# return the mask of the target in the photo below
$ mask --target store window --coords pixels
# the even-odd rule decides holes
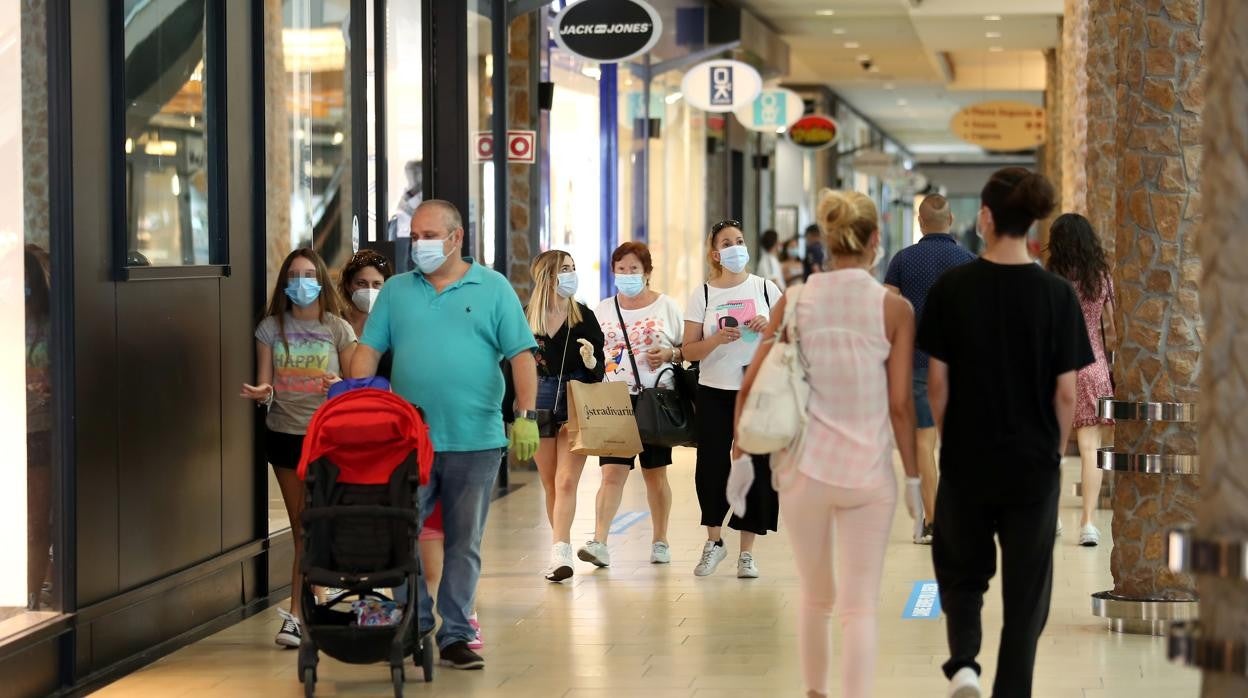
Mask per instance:
[[[9,105],[0,112],[0,182],[0,331],[4,336],[25,338],[21,348],[13,341],[0,346],[0,382],[9,392],[0,402],[0,441],[6,445],[0,468],[5,485],[0,490],[0,639],[54,616],[60,607],[53,543],[60,512],[55,508],[53,448],[55,361],[58,340],[53,335],[54,285],[50,252],[47,105],[47,56],[40,17],[32,3],[1,3],[0,8],[0,104]],[[24,386],[24,397],[19,397],[18,386]]]
[[[209,116],[205,108],[209,42],[207,38],[209,21],[207,0],[126,0],[122,6],[124,67],[124,123],[126,240],[124,267],[208,265],[220,260],[210,221],[208,155]]]
[[[301,246],[316,249],[331,267],[340,266],[352,253],[351,120],[351,84],[349,34],[350,0],[264,0],[266,111],[266,205],[269,279],[271,283],[288,252]]]
[[[424,198],[422,161],[423,157],[423,91],[420,78],[423,74],[421,2],[391,2],[386,13],[385,34],[386,61],[385,65],[386,201],[390,214],[387,229],[389,239],[410,237],[410,216]]]

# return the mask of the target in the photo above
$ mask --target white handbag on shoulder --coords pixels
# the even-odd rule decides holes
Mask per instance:
[[[777,453],[797,444],[805,432],[810,391],[805,364],[797,341],[796,310],[804,287],[800,286],[786,293],[785,313],[783,321],[772,348],[762,363],[745,401],[736,430],[736,444],[745,452],[759,455]]]

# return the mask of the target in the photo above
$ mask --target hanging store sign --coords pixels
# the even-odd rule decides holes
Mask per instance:
[[[839,137],[839,125],[831,118],[824,115],[816,114],[800,118],[789,127],[788,133],[790,141],[799,147],[810,150],[819,150],[833,145]]]
[[[639,0],[582,0],[566,7],[555,19],[555,38],[558,45],[566,51],[586,59],[603,63],[621,62],[649,51],[659,40],[662,30],[661,16],[648,4]]]
[[[804,113],[805,105],[800,95],[788,89],[776,88],[762,91],[752,103],[735,111],[738,121],[748,129],[763,132],[772,132],[787,128],[800,119]]]
[[[1030,150],[1044,143],[1046,114],[1044,107],[1023,102],[1005,101],[992,101],[971,105],[958,112],[950,123],[950,129],[956,136],[969,143],[994,151],[1009,151]]]
[[[709,61],[696,65],[684,75],[681,89],[685,99],[693,107],[715,113],[727,113],[750,105],[762,92],[762,79],[758,71],[748,64],[739,61],[722,59]]]
[[[531,164],[536,163],[536,132],[529,130],[512,130],[507,132],[508,150],[508,163]],[[493,160],[495,147],[493,132],[476,132],[474,142],[475,162],[489,162]]]

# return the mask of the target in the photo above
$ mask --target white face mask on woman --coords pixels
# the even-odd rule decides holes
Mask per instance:
[[[380,293],[380,289],[366,288],[362,288],[353,292],[352,297],[353,304],[362,312],[366,314],[370,313]]]
[[[750,259],[749,251],[744,245],[738,245],[722,249],[719,251],[721,265],[727,270],[732,273],[740,273],[745,269]]]

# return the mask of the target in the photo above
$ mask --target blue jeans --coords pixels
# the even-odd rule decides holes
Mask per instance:
[[[913,391],[916,415],[916,428],[921,429],[933,428],[935,423],[928,396],[928,382],[929,368],[915,368],[913,375]]]
[[[437,633],[437,641],[440,649],[456,642],[471,642],[476,634],[468,619],[474,608],[476,589],[481,569],[480,549],[489,507],[503,452],[500,448],[480,451],[436,453],[428,484],[419,490],[420,512],[428,514],[436,501],[441,503],[444,535],[444,567],[438,593],[437,608],[443,622]],[[434,623],[434,600],[430,597],[422,574],[419,583],[420,629],[432,628]]]

